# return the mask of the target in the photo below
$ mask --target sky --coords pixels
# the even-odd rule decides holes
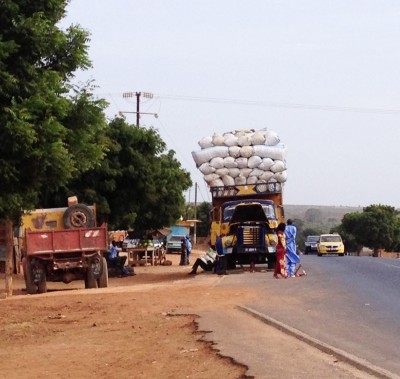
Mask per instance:
[[[364,206],[379,204],[400,207],[400,2],[396,0],[253,0],[249,1],[227,0],[148,0],[144,1],[128,0],[71,0],[61,27],[77,23],[91,33],[89,55],[94,68],[76,74],[76,81],[94,80],[97,86],[96,95],[108,101],[107,116],[111,119],[120,112],[136,112],[136,98],[123,98],[126,92],[149,92],[155,96],[151,99],[141,98],[141,112],[140,127],[156,128],[169,149],[173,149],[183,168],[190,172],[194,186],[185,194],[189,201],[203,202],[211,199],[208,187],[193,160],[191,152],[200,150],[198,143],[203,137],[243,129],[269,129],[277,132],[281,141],[287,148],[287,181],[284,188],[284,203],[297,205]],[[128,123],[136,124],[136,114],[124,113]]]

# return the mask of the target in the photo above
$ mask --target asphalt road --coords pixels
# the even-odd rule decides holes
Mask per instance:
[[[281,322],[333,347],[349,353],[387,371],[400,375],[400,353],[399,349],[400,327],[400,260],[396,259],[346,256],[342,257],[330,256],[318,257],[314,255],[302,256],[302,263],[308,275],[304,277],[277,280],[272,278],[272,272],[237,275],[227,275],[219,285],[226,286],[247,286],[256,290],[259,294],[261,300],[246,306],[258,312]]]

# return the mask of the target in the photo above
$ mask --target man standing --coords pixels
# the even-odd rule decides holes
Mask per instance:
[[[287,220],[287,225],[285,229],[286,245],[286,251],[287,271],[288,277],[295,277],[295,272],[296,266],[300,261],[300,259],[296,252],[296,238],[297,230],[293,223],[294,222],[290,219]]]
[[[187,259],[187,264],[190,264],[190,256],[192,248],[192,245],[190,240],[190,236],[188,233],[185,238],[186,249]]]

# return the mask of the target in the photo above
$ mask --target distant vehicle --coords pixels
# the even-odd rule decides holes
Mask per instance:
[[[317,253],[317,244],[320,238],[320,236],[316,235],[308,235],[305,242],[305,255],[307,255],[313,253]]]
[[[324,254],[336,254],[340,256],[344,256],[344,245],[341,236],[338,234],[324,234],[320,235],[319,240],[317,244],[317,248],[318,256],[322,256]]]
[[[166,251],[167,253],[176,252],[180,252],[181,250],[181,240],[186,237],[182,235],[172,235],[167,241],[166,247]]]

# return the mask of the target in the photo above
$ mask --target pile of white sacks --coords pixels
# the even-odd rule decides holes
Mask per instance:
[[[283,184],[287,179],[286,160],[287,149],[280,141],[279,137],[275,131],[265,129],[257,130],[239,130],[220,134],[216,133],[211,137],[204,137],[198,142],[202,150],[192,152],[193,158],[198,168],[204,176],[205,180],[210,187],[253,184],[260,183],[278,183]]]

